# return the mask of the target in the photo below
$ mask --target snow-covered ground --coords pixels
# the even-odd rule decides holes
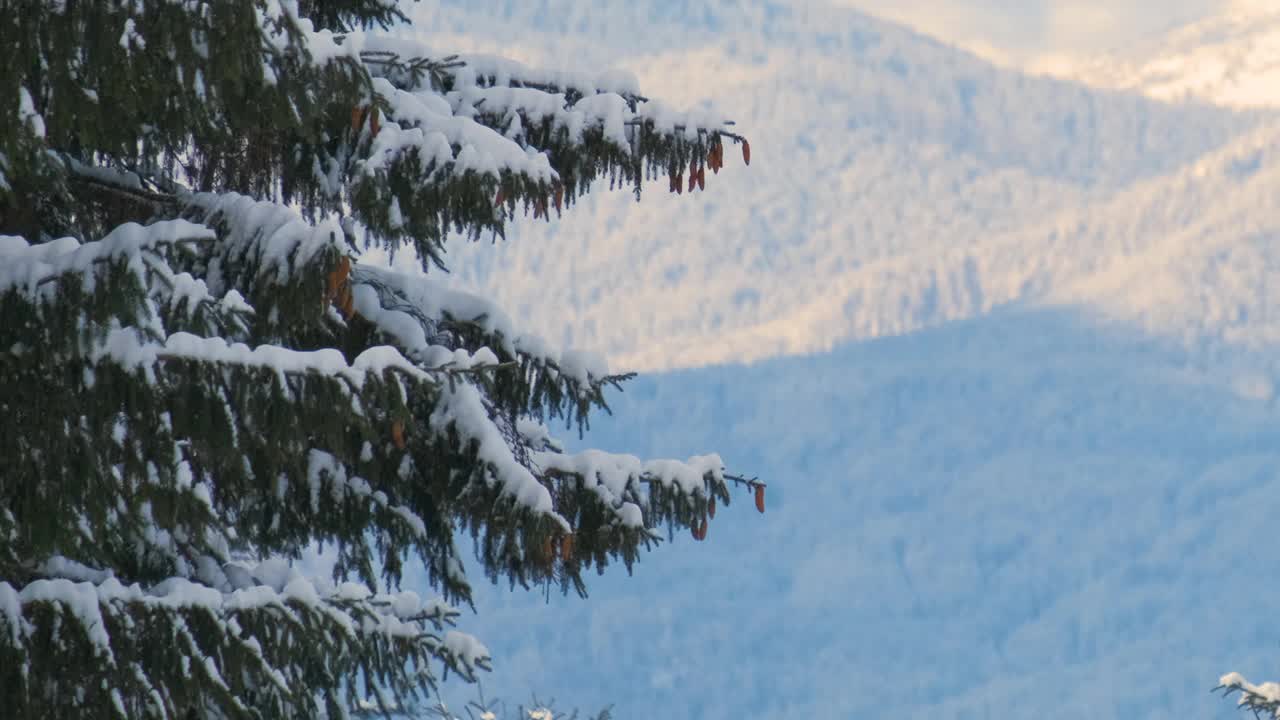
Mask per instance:
[[[644,455],[684,456],[715,449],[736,469],[771,481],[769,514],[735,506],[713,525],[706,544],[680,537],[627,578],[610,571],[587,602],[484,588],[472,628],[493,649],[496,670],[486,690],[524,701],[532,691],[589,707],[617,703],[618,717],[764,718],[851,717],[1232,717],[1231,704],[1207,692],[1230,669],[1260,681],[1277,676],[1269,585],[1280,569],[1271,524],[1280,478],[1280,126],[1280,86],[1272,89],[1280,16],[1268,3],[1238,4],[1149,46],[1071,70],[1077,82],[1021,74],[851,10],[807,2],[630,0],[511,2],[422,2],[420,32],[441,49],[504,51],[531,62],[617,64],[638,73],[646,93],[688,106],[709,98],[753,139],[753,166],[732,162],[698,194],[674,198],[655,184],[639,205],[626,193],[594,196],[557,222],[518,227],[504,244],[452,248],[456,282],[492,291],[513,316],[553,341],[609,354],[611,367],[661,371],[635,382],[585,442]]]

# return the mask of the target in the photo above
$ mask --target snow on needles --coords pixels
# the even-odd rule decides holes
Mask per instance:
[[[575,474],[583,478],[598,494],[605,505],[614,509],[623,524],[630,527],[644,527],[642,508],[631,499],[637,499],[643,502],[648,494],[643,487],[647,482],[657,482],[665,487],[689,495],[704,493],[707,480],[718,486],[724,485],[724,464],[719,455],[713,454],[694,457],[685,462],[673,460],[656,460],[644,461],[632,455],[610,453],[597,450],[587,450],[573,455],[554,452],[536,452],[532,454],[532,461],[544,471]]]
[[[358,58],[358,46],[345,42],[345,36],[336,34],[327,29],[316,30],[311,20],[301,16],[296,0],[268,0],[257,8],[257,24],[268,42],[277,52],[288,53],[294,40],[300,40],[313,65],[322,66],[343,57]],[[270,63],[263,63],[264,77],[272,83],[276,79]],[[287,19],[296,31],[296,35],[289,33],[287,24],[281,21]]]
[[[447,105],[440,105],[438,95],[430,91],[409,92],[397,89],[386,78],[374,78],[373,88],[391,107],[390,116],[395,121],[384,124],[373,142],[368,158],[362,162],[365,175],[374,175],[405,153],[416,153],[423,168],[428,172],[452,163],[455,172],[464,173],[469,171],[493,175],[506,171],[528,176],[537,181],[550,182],[558,178],[546,155],[525,149],[496,131],[469,118],[453,115]],[[455,145],[460,149],[455,157],[453,150]]]
[[[508,495],[514,497],[517,502],[537,512],[546,513],[567,532],[572,532],[571,526],[561,515],[555,512],[550,492],[516,458],[500,430],[491,420],[479,390],[469,384],[458,384],[445,390],[431,418],[431,426],[442,429],[452,424],[461,436],[477,443],[479,460],[487,465],[494,481],[500,484]]]
[[[36,111],[33,100],[28,90],[24,87],[19,87],[19,103],[18,108],[19,122],[26,125],[36,137],[44,138],[45,133],[45,124],[42,116]]]
[[[420,540],[428,538],[425,520],[406,506],[392,504],[386,494],[381,491],[374,491],[368,481],[358,476],[348,476],[345,466],[329,453],[312,448],[308,454],[308,465],[307,474],[312,512],[317,514],[320,510],[320,491],[327,481],[330,485],[330,490],[335,499],[339,501],[343,500],[347,494],[370,498],[377,504],[400,518]]]
[[[391,638],[422,638],[422,630],[417,621],[425,617],[442,620],[458,613],[438,598],[425,602],[415,593],[407,591],[391,594],[373,593],[361,584],[346,582],[336,585],[322,579],[312,579],[274,559],[252,567],[236,563],[228,563],[223,574],[224,589],[180,577],[169,578],[147,589],[138,584],[125,585],[112,576],[97,582],[58,578],[38,579],[17,590],[7,582],[0,582],[0,628],[10,644],[17,645],[32,639],[33,628],[24,618],[24,608],[39,604],[54,605],[80,625],[98,655],[114,664],[105,615],[126,612],[125,605],[139,605],[160,611],[203,610],[226,632],[234,632],[234,614],[270,608],[286,614],[294,623],[301,621],[296,612],[314,613],[333,622],[349,636],[380,635]],[[465,633],[450,631],[439,645],[470,668],[488,660],[489,654],[483,644]]]
[[[250,197],[233,193],[199,193],[183,198],[189,205],[203,211],[205,223],[212,225],[220,221],[227,225],[229,233],[219,241],[223,256],[238,261],[251,260],[257,263],[259,277],[273,271],[275,282],[285,284],[294,272],[304,267],[321,251],[327,247],[341,248],[342,230],[337,221],[330,219],[313,224],[307,222],[292,208],[269,201],[257,201]],[[214,280],[217,273],[210,271],[210,285],[219,285]]]
[[[476,638],[465,633],[451,630],[446,632],[443,641],[444,646],[452,656],[458,659],[467,667],[473,667],[488,661],[490,657],[490,653],[487,647]]]
[[[455,171],[496,175],[508,171],[546,182],[558,179],[545,153],[519,143],[519,128],[527,122],[551,122],[554,128],[567,130],[571,142],[581,142],[585,129],[598,127],[607,140],[626,153],[633,150],[630,126],[638,121],[652,122],[661,133],[681,128],[692,138],[698,129],[725,130],[724,118],[711,109],[682,113],[639,96],[637,79],[629,73],[614,71],[594,74],[533,69],[506,59],[482,55],[458,56],[461,65],[451,69],[453,90],[443,95],[430,86],[399,90],[386,78],[375,78],[373,89],[390,107],[388,120],[374,139],[372,149],[362,171],[373,176],[392,161],[408,153],[417,153],[424,168],[432,169],[453,163]],[[432,57],[430,50],[407,39],[359,36],[354,42],[365,51],[392,53],[403,58]],[[473,119],[482,112],[507,118],[507,136]],[[570,103],[570,92],[578,98]]]
[[[609,374],[608,363],[601,354],[569,350],[557,352],[538,336],[519,332],[508,314],[489,299],[463,291],[425,275],[413,275],[361,263],[353,272],[355,287],[353,298],[357,312],[392,337],[409,357],[441,365],[447,362],[458,363],[463,360],[456,352],[432,344],[423,323],[407,312],[383,307],[375,287],[383,287],[404,299],[417,313],[433,322],[449,319],[476,324],[482,331],[496,339],[498,348],[508,355],[524,354],[554,364],[561,374],[584,386],[604,378]],[[487,360],[496,361],[487,349],[480,349],[472,358],[471,363]]]
[[[505,57],[482,54],[461,54],[456,57],[464,64],[454,71],[459,86],[473,86],[481,78],[492,78],[497,85],[540,85],[576,91],[583,95],[605,92],[621,94],[635,94],[639,92],[639,83],[635,75],[626,71],[611,69],[596,73],[575,70],[535,68]],[[367,35],[357,32],[350,35],[365,51],[393,53],[403,58],[422,57],[443,57],[445,53],[439,53],[410,38],[385,35]]]
[[[390,345],[371,347],[349,362],[337,349],[303,351],[267,344],[252,347],[220,337],[204,337],[188,332],[165,333],[160,325],[148,329],[160,332],[161,342],[132,327],[112,327],[87,352],[94,362],[111,361],[155,381],[157,365],[173,360],[266,369],[277,375],[279,388],[289,393],[289,375],[312,374],[341,379],[350,390],[360,391],[368,378],[393,370],[401,376],[437,385],[439,369],[469,370],[498,364],[496,355],[486,347],[473,352],[432,343],[422,322],[407,312],[384,308],[374,288],[357,283],[354,294],[357,310],[394,338],[412,359]],[[20,237],[0,236],[0,291],[14,287],[51,292],[54,286],[44,280],[70,273],[80,273],[82,283],[91,284],[95,275],[88,270],[104,259],[125,258],[143,272],[142,251],[167,243],[216,239],[208,226],[177,219],[148,226],[125,224],[100,241],[81,244],[70,238],[32,246]],[[192,197],[192,204],[204,209],[209,222],[224,221],[231,229],[221,240],[221,254],[252,255],[258,262],[259,275],[282,280],[334,240],[331,228],[310,226],[287,208],[238,195]],[[508,317],[486,300],[445,287],[430,279],[362,266],[357,272],[403,294],[421,314],[437,319],[451,317],[475,322],[500,339],[508,353],[526,352],[558,364],[562,374],[586,385],[605,376],[608,367],[597,357],[583,353],[551,354],[541,341],[517,334]],[[516,458],[499,428],[492,422],[479,390],[464,382],[444,392],[433,418],[435,428],[455,427],[464,437],[476,440],[480,455],[505,493],[534,512],[548,513],[568,531],[568,522],[555,513],[549,491]],[[209,297],[205,283],[185,274],[165,273],[177,302],[192,303]],[[359,492],[367,483],[329,468],[346,491]],[[383,503],[415,529],[422,527],[422,519]],[[242,310],[252,310],[237,293],[225,299]]]
[[[1231,672],[1221,677],[1219,681],[1219,687],[1241,691],[1240,704],[1244,705],[1252,703],[1280,704],[1280,683],[1268,682],[1258,685],[1251,683],[1239,673]],[[1280,712],[1273,713],[1273,717],[1280,717]]]
[[[233,343],[219,337],[201,337],[185,332],[178,332],[168,336],[163,344],[144,341],[132,329],[117,329],[109,332],[105,340],[97,349],[97,359],[108,357],[127,368],[152,372],[156,363],[163,360],[191,360],[209,363],[268,369],[276,373],[282,388],[287,388],[286,377],[291,374],[312,373],[343,379],[354,389],[359,390],[370,375],[381,375],[388,370],[394,370],[416,379],[434,383],[437,379],[432,373],[411,362],[391,346],[375,346],[364,351],[348,364],[341,352],[331,348],[312,351],[300,351],[273,345],[262,345],[252,348],[242,343]],[[465,369],[486,363],[484,351],[471,355],[461,352],[453,355],[453,359]]]
[[[64,238],[32,246],[23,238],[12,236],[0,236],[0,293],[22,285],[32,295],[47,280],[69,273],[81,273],[87,289],[91,288],[94,275],[88,270],[97,263],[129,257],[131,266],[140,271],[142,251],[187,241],[213,240],[215,236],[213,231],[205,226],[183,220],[171,220],[144,226],[134,223],[123,224],[98,241],[81,244],[73,238]]]
[[[583,77],[539,72],[521,66],[511,67],[499,63],[495,68],[487,68],[488,59],[467,57],[455,77],[455,90],[447,96],[456,113],[468,116],[483,112],[536,122],[551,121],[554,128],[568,130],[570,142],[581,142],[584,129],[599,127],[606,139],[623,151],[632,151],[632,137],[627,129],[638,121],[652,122],[656,130],[663,133],[683,129],[687,137],[696,137],[698,129],[727,130],[724,117],[713,109],[678,111],[662,103],[638,96],[634,79],[621,83],[604,77],[595,85],[587,83]],[[571,91],[582,96],[571,104],[566,95]],[[492,78],[494,85],[487,86],[480,83],[481,78]]]
[[[471,354],[462,348],[456,349],[430,343],[423,324],[407,312],[384,308],[375,288],[365,285],[358,285],[353,290],[354,309],[362,317],[373,323],[396,340],[411,358],[426,367],[437,368],[449,367],[463,369],[497,365],[499,360],[489,348],[484,347]]]

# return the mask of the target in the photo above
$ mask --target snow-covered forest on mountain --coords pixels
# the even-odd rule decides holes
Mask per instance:
[[[749,11],[707,9],[706,36],[688,31],[688,46],[617,56],[650,86],[680,75],[672,90],[690,100],[707,96],[726,114],[758,130],[759,173],[728,178],[697,204],[663,196],[638,205],[621,196],[594,196],[587,211],[545,228],[522,227],[500,248],[455,246],[460,278],[470,285],[489,288],[547,337],[607,353],[621,366],[644,369],[694,366],[829,349],[839,342],[899,333],[976,315],[1006,304],[1044,301],[1105,288],[1136,267],[1152,266],[1147,299],[1101,302],[1107,311],[1169,333],[1204,316],[1231,315],[1237,302],[1254,303],[1256,285],[1217,284],[1228,298],[1179,292],[1180,278],[1242,232],[1263,232],[1275,219],[1252,211],[1271,186],[1279,124],[1268,112],[1239,113],[1206,104],[1170,105],[1007,70],[854,11],[802,4],[783,7],[753,34]],[[628,45],[606,28],[587,25],[582,35],[605,34],[608,51]],[[672,228],[666,233],[635,234],[630,229],[638,222]],[[609,14],[603,11],[549,32],[552,36]],[[502,43],[501,22],[484,40]],[[646,307],[650,312],[618,314],[619,307]],[[550,289],[555,302],[539,302]]]
[[[1048,78],[992,65],[968,53],[859,12],[818,3],[719,2],[469,3],[442,1],[419,11],[449,43],[545,60],[582,57],[627,68],[681,100],[706,99],[754,133],[752,173],[723,179],[702,198],[593,196],[578,214],[544,226],[523,226],[498,247],[450,246],[456,281],[495,293],[512,312],[552,339],[607,354],[615,366],[649,371],[616,399],[617,420],[598,421],[584,442],[653,455],[716,446],[729,464],[770,479],[773,504],[763,523],[712,524],[711,543],[687,551],[685,537],[638,568],[639,583],[602,577],[588,601],[526,598],[487,588],[482,600],[506,665],[486,682],[489,693],[554,695],[590,706],[615,702],[622,717],[1233,717],[1235,704],[1208,692],[1228,669],[1262,681],[1277,675],[1266,580],[1279,570],[1267,533],[1280,480],[1280,205],[1280,87],[1270,80],[1270,38],[1280,37],[1280,18],[1264,3],[1229,3],[1219,15]]]
[[[1070,63],[1058,70],[1093,85],[1138,91],[1153,97],[1170,100],[1195,98],[1233,107],[1277,107],[1280,102],[1280,8],[1268,0],[1227,0],[1217,13],[1108,56],[1078,63]]]

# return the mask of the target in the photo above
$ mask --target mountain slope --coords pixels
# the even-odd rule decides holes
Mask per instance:
[[[1124,322],[1145,333],[1179,338],[1186,346],[1218,354],[1236,348],[1253,352],[1280,349],[1280,215],[1271,210],[1280,177],[1280,124],[1253,131],[1178,172],[1135,184],[1108,199],[1055,213],[1013,229],[995,232],[964,247],[923,250],[866,264],[819,288],[816,299],[805,306],[739,333],[727,332],[716,339],[721,348],[750,358],[753,348],[785,348],[791,338],[815,338],[841,327],[853,338],[903,333],[981,314],[1010,303],[1088,307],[1103,317]]]
[[[1058,69],[1060,73],[1099,87],[1138,91],[1155,98],[1170,100],[1193,99],[1237,107],[1280,107],[1280,6],[1268,0],[1235,0],[1225,3],[1220,13],[1182,27],[1166,35],[1095,61]]]
[[[651,11],[647,35],[667,37],[651,53],[619,39],[619,62],[639,73],[648,92],[681,103],[709,97],[752,136],[756,164],[746,171],[733,163],[695,197],[670,197],[656,184],[639,206],[625,193],[592,200],[544,228],[521,227],[498,249],[454,247],[452,264],[461,283],[494,291],[505,306],[552,340],[606,353],[618,368],[650,369],[759,358],[828,348],[841,341],[903,331],[920,324],[910,316],[868,311],[875,323],[804,325],[814,306],[841,308],[851,287],[871,295],[894,291],[893,285],[866,285],[869,267],[911,258],[949,257],[1068,210],[1107,200],[1120,190],[1176,170],[1256,124],[1260,118],[1207,107],[1173,106],[1002,70],[947,46],[856,12],[802,4],[791,10],[760,2],[720,3],[675,25],[655,9],[662,3],[627,4],[633,14]],[[502,39],[508,26],[503,5],[467,9],[430,5],[439,16],[455,10],[462,18],[433,45],[454,40],[461,26],[483,27]],[[612,25],[608,11],[584,15],[585,31],[570,46]],[[559,43],[559,36],[525,32],[521,47]],[[423,28],[449,27],[431,14]],[[767,24],[749,18],[772,13]]]
[[[758,473],[770,482],[768,514],[735,504],[714,522],[703,545],[682,536],[627,578],[611,574],[592,583],[592,599],[539,598],[486,587],[476,622],[500,662],[485,691],[520,700],[533,691],[593,707],[615,702],[618,717],[774,718],[845,717],[1101,718],[1234,717],[1232,706],[1207,692],[1223,671],[1263,674],[1274,671],[1273,599],[1260,588],[1280,571],[1280,560],[1270,549],[1275,494],[1280,491],[1280,408],[1273,397],[1232,390],[1259,377],[1251,373],[1209,374],[1185,370],[1187,355],[1119,328],[1099,329],[1088,317],[1069,312],[1006,311],[909,336],[865,342],[820,357],[775,359],[752,367],[706,368],[638,381],[614,403],[618,420],[602,422],[586,442],[646,454],[719,449],[733,468]]]

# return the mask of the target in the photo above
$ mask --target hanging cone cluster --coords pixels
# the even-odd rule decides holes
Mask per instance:
[[[690,527],[692,536],[696,541],[702,541],[706,538],[708,530],[708,519],[704,515],[699,523],[695,524]]]
[[[686,172],[682,166],[672,165],[668,172],[669,192],[682,195],[685,191],[692,192],[696,189],[705,191],[706,185],[705,173],[709,167],[715,175],[724,165],[724,139],[729,138],[741,143],[744,163],[750,165],[750,146],[746,139],[729,133],[723,133],[710,141],[705,156],[699,155],[690,156],[687,172],[687,187],[685,182]]]
[[[333,305],[341,311],[344,317],[349,319],[354,315],[353,300],[350,281],[351,263],[350,258],[344,255],[339,259],[334,268],[327,275],[325,300],[327,304]]]

